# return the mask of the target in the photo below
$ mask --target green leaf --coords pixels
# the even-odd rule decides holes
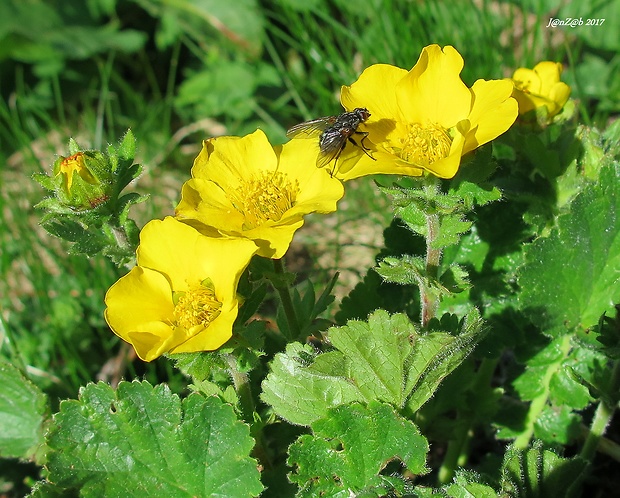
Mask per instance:
[[[179,369],[181,372],[190,377],[195,381],[203,381],[211,378],[212,372],[225,369],[227,366],[222,354],[218,351],[206,351],[204,352],[175,354],[170,357],[174,362],[175,368]]]
[[[414,349],[412,344],[418,334],[414,326],[405,315],[397,314],[390,317],[387,312],[380,310],[369,316],[368,322],[350,321],[346,326],[328,330],[328,339],[343,355],[349,373],[366,400],[379,400],[392,403],[398,407],[402,407],[407,397],[404,382],[398,382],[407,378],[406,364]]]
[[[195,112],[205,115],[220,115],[225,114],[237,119],[248,119],[253,109],[252,99],[257,85],[256,72],[253,67],[242,61],[229,62],[224,60],[220,60],[215,64],[211,65],[208,69],[185,78],[179,89],[175,104],[180,107],[195,107]]]
[[[43,431],[42,424],[48,412],[47,397],[38,387],[31,382],[14,366],[8,363],[0,363],[0,384],[2,388],[0,392],[0,456],[4,458],[33,458],[37,449],[43,442]]]
[[[449,188],[451,192],[462,198],[465,206],[470,210],[475,206],[482,206],[501,198],[501,193],[497,187],[491,184],[486,181],[496,168],[496,164],[492,157],[492,146],[488,145],[487,146],[477,149],[473,159],[466,164],[462,164],[457,174],[449,183]]]
[[[63,489],[49,482],[45,481],[38,481],[32,488],[30,493],[26,496],[29,498],[64,498],[68,495]]]
[[[461,215],[447,215],[442,217],[437,238],[433,241],[432,248],[441,248],[453,245],[458,243],[461,237],[460,236],[468,231],[472,227],[472,222],[465,220]]]
[[[570,459],[561,458],[551,451],[544,450],[540,442],[536,442],[530,450],[519,450],[512,447],[506,452],[502,470],[502,496],[517,497],[548,498],[569,498],[580,496],[580,487],[586,471],[587,462],[577,457]]]
[[[475,309],[466,316],[461,325],[461,333],[456,336],[447,333],[437,332],[421,336],[417,339],[413,353],[410,360],[408,359],[409,370],[406,388],[411,394],[406,406],[411,412],[416,411],[432,397],[444,378],[460,365],[473,350],[480,340],[484,338],[486,330],[477,310]]]
[[[522,400],[530,401],[543,394],[548,387],[550,380],[557,372],[561,367],[562,363],[567,355],[565,339],[560,338],[551,342],[540,350],[527,361],[526,370],[514,380],[513,385]]]
[[[534,436],[548,444],[558,445],[556,444],[566,445],[574,443],[579,436],[581,431],[581,416],[570,409],[569,406],[553,407],[547,406],[537,418],[534,427]]]
[[[309,278],[305,282],[306,290],[302,296],[298,288],[293,288],[292,301],[300,330],[300,336],[292,339],[306,338],[321,329],[322,322],[317,320],[318,316],[334,301],[334,297],[331,293],[339,274],[335,274],[317,300],[313,282]],[[280,306],[278,325],[282,322],[287,322],[283,309]],[[288,328],[288,323],[282,323],[286,331]]]
[[[551,378],[549,386],[550,390],[550,397],[554,404],[559,405],[565,404],[575,409],[582,409],[588,406],[592,399],[589,394],[588,388],[577,381],[569,368],[575,360],[570,357],[562,364],[562,368]]]
[[[206,398],[195,393],[182,400],[163,385],[153,387],[147,382],[121,382],[116,392],[106,384],[89,384],[81,392],[79,400],[62,401],[49,436],[49,480],[60,486],[80,489],[80,496],[179,497],[208,496],[256,496],[263,490],[255,461],[248,456],[253,446],[248,427],[236,419],[232,408],[215,397]]]
[[[475,315],[466,320],[461,334],[456,336],[443,332],[435,332],[421,335],[405,315],[399,314],[391,316],[384,310],[379,310],[370,315],[367,322],[349,321],[346,326],[328,329],[327,336],[335,350],[314,356],[315,352],[310,346],[293,343],[287,347],[286,352],[276,355],[271,365],[271,372],[264,381],[262,399],[271,406],[278,415],[293,423],[307,425],[326,415],[329,408],[355,401],[379,400],[390,403],[401,410],[406,405],[409,410],[416,410],[431,397],[443,379],[464,360],[481,337],[481,322]]]
[[[446,271],[442,273],[439,279],[430,278],[426,269],[426,264],[423,258],[405,254],[399,257],[387,257],[380,261],[378,266],[374,269],[386,282],[397,283],[403,285],[415,285],[426,290],[442,296],[447,296],[454,292],[460,292],[469,287],[467,279],[467,273],[463,268],[458,265],[454,264],[448,267]]]
[[[52,221],[46,222],[42,222],[42,226],[51,234],[71,242],[75,242],[83,238],[87,233],[84,227],[80,223],[64,217],[57,217]]]
[[[136,148],[136,139],[131,129],[128,129],[124,136],[122,137],[117,150],[118,157],[127,161],[132,162],[135,156]]]
[[[482,480],[478,474],[471,472],[466,472],[462,470],[457,470],[456,474],[452,483],[444,487],[447,496],[457,498],[496,498],[498,495],[493,488],[481,482]]]
[[[192,27],[184,33],[178,33],[177,38],[182,34],[198,36],[197,42],[202,44],[206,42],[204,32],[208,30],[208,25],[221,34],[222,38],[232,41],[238,47],[256,55],[259,51],[263,33],[264,17],[257,0],[240,0],[233,3],[223,2],[216,0],[182,0],[172,3],[156,0],[156,4],[162,3],[166,8],[162,13],[162,19],[171,14],[178,16],[181,21],[181,28],[187,23]]]
[[[349,294],[342,299],[339,310],[335,317],[338,324],[343,324],[350,319],[363,319],[378,308],[383,308],[390,312],[405,312],[410,316],[419,316],[419,311],[417,295],[417,287],[405,286],[384,282],[374,269],[370,269],[363,278]],[[401,232],[411,233],[403,228]]]
[[[553,337],[578,329],[583,329],[596,325],[601,314],[612,309],[612,303],[620,302],[620,217],[616,215],[620,210],[620,165],[602,169],[599,184],[589,186],[572,202],[570,212],[558,218],[556,227],[548,237],[538,239],[529,246],[525,255],[525,264],[519,275],[519,283],[522,289],[520,297],[522,306],[544,327],[545,333]]]
[[[245,298],[242,305],[239,310],[238,323],[245,323],[252,318],[262,304],[265,298],[267,290],[267,285],[265,281],[255,289],[252,289],[250,295]]]
[[[399,257],[387,257],[383,259],[375,270],[385,281],[405,285],[415,285],[428,287],[429,283],[424,258],[406,254]],[[438,281],[434,283],[438,286]]]
[[[40,173],[34,173],[32,176],[33,180],[37,181],[41,186],[50,191],[54,191],[58,188],[58,183],[53,177],[46,174]],[[45,206],[40,206],[43,207]]]
[[[309,365],[307,360],[308,356],[312,357],[314,353],[312,346],[298,343],[287,344],[285,353],[277,354],[271,364],[271,372],[263,383],[262,400],[272,406],[277,414],[292,423],[308,425],[312,422],[324,416],[329,408],[356,401],[364,400],[362,393],[349,381],[343,368],[342,357],[338,352],[331,352],[320,355],[315,362]]]
[[[288,464],[296,468],[289,478],[302,488],[296,496],[339,496],[338,492],[348,496],[366,491],[374,491],[373,496],[385,495],[395,486],[380,473],[391,460],[400,460],[410,472],[420,475],[427,472],[425,461],[429,449],[428,443],[413,423],[401,417],[388,405],[372,401],[367,408],[357,403],[335,408],[327,413],[327,417],[312,423],[313,435],[303,435],[290,447]]]

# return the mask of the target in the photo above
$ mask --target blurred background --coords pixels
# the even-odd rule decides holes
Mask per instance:
[[[220,135],[244,135],[261,127],[274,144],[285,142],[285,129],[306,119],[340,113],[339,88],[352,83],[364,68],[374,63],[390,63],[410,70],[423,47],[432,43],[455,46],[466,62],[462,77],[468,86],[478,79],[509,78],[517,67],[532,67],[542,59],[563,62],[565,69],[563,80],[571,86],[581,124],[604,127],[620,112],[620,1],[575,2],[556,0],[497,1],[475,0],[174,0],[1,0],[0,7],[0,322],[1,356],[22,362],[39,385],[59,398],[76,396],[78,386],[106,375],[119,350],[119,341],[108,329],[102,317],[104,292],[123,272],[104,259],[68,255],[67,247],[38,228],[39,214],[32,207],[46,195],[30,175],[49,170],[59,153],[67,155],[67,142],[71,136],[84,148],[104,148],[131,128],[138,140],[138,160],[145,171],[132,188],[151,197],[132,212],[139,225],[172,213],[203,139]],[[298,232],[289,257],[289,268],[302,276],[309,265],[318,265],[326,282],[337,268],[342,272],[336,292],[341,296],[351,289],[373,262],[391,218],[389,203],[368,180],[350,183],[336,214],[309,218],[306,227]],[[165,361],[131,365],[126,377],[141,375],[154,382],[184,383]],[[549,18],[606,19],[602,25],[548,28]]]

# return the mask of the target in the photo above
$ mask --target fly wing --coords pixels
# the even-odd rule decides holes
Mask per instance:
[[[316,165],[318,168],[322,168],[328,165],[332,161],[337,158],[338,158],[344,147],[342,146],[328,151],[321,151],[318,156]]]
[[[342,133],[342,130],[338,129],[330,128],[322,135],[320,143],[320,151],[317,160],[317,167],[321,168],[327,165],[333,160],[338,158],[345,146],[347,141],[347,135]]]
[[[327,116],[304,122],[293,126],[286,133],[287,137],[292,138],[301,135],[305,135],[308,137],[316,136],[316,131],[324,131],[326,128],[334,123],[337,117],[333,116]]]

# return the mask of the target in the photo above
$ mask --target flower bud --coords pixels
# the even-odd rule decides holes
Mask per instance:
[[[535,117],[540,124],[548,124],[552,122],[554,117],[560,113],[567,102],[571,92],[570,87],[560,80],[562,69],[562,64],[549,61],[539,62],[533,69],[520,68],[515,71],[512,78],[514,89],[512,96],[517,100],[519,107],[519,115],[524,116]]]
[[[81,211],[95,208],[108,200],[111,194],[112,176],[111,169],[105,156],[97,151],[81,151],[68,157],[60,156],[53,165],[53,184],[59,203],[76,211]]]

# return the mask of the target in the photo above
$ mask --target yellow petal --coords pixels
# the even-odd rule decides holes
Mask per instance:
[[[152,323],[145,323],[143,327],[147,332],[138,331],[128,332],[125,340],[131,344],[134,348],[138,357],[144,361],[150,362],[167,352],[175,345],[183,341],[184,333],[179,337],[175,337],[174,330],[165,324],[157,321]]]
[[[558,82],[550,89],[549,96],[550,100],[554,101],[560,109],[565,105],[569,98],[571,93],[571,89],[570,86],[562,82]]]
[[[172,290],[170,284],[161,273],[140,267],[134,267],[129,273],[121,278],[113,285],[109,289],[105,297],[105,302],[108,307],[114,307],[115,314],[108,317],[112,321],[108,322],[114,330],[134,329],[144,322],[160,321],[164,322],[171,317],[174,306],[172,300]],[[139,314],[135,310],[140,310]]]
[[[220,314],[211,324],[182,343],[174,347],[170,351],[171,354],[177,353],[206,351],[212,351],[217,349],[228,341],[232,336],[232,328],[238,314],[238,307],[235,302],[235,306],[222,311]]]
[[[234,184],[237,180],[255,172],[277,168],[276,158],[272,148],[263,131],[259,129],[254,132],[243,137],[228,136],[220,137],[204,141],[202,151],[196,159],[192,171],[192,178],[208,178],[218,183]]]
[[[341,182],[332,177],[327,168],[316,168],[317,150],[312,140],[302,139],[294,139],[281,146],[274,147],[278,158],[279,170],[287,173],[299,186],[299,190],[294,207],[283,218],[288,220],[295,216],[299,216],[312,212],[326,213],[335,212],[337,204],[344,194],[344,188]],[[364,153],[351,144],[347,144],[347,149],[359,153]]]
[[[460,73],[463,67],[463,60],[459,53],[451,46],[446,46],[443,50],[437,45],[431,45],[424,48],[417,63],[409,73],[397,84],[396,93],[399,107],[405,121],[423,124],[432,123],[448,129],[454,126],[459,121],[466,118],[471,106],[471,95],[467,87],[460,78]]]
[[[161,273],[148,269],[134,267],[129,273],[112,285],[106,294],[105,301],[107,308],[104,314],[105,319],[114,333],[134,346],[139,357],[146,361],[152,360],[153,351],[160,351],[155,357],[162,354],[174,336],[174,331],[170,324],[173,316],[174,306],[172,299],[172,291],[169,281]],[[142,337],[138,343],[133,342],[137,336]]]
[[[399,109],[395,90],[399,81],[407,75],[407,70],[386,64],[375,64],[365,69],[356,82],[349,86],[343,86],[341,90],[341,102],[346,111],[351,111],[355,108],[364,107],[370,111],[371,115],[366,124],[374,123],[385,119],[392,120],[399,114]]]
[[[470,130],[467,134],[463,153],[466,153],[496,138],[509,129],[518,116],[518,105],[515,99],[511,98],[513,86],[509,80],[478,80],[473,85],[471,91],[473,95],[473,106],[469,116]]]
[[[513,97],[518,101],[520,114],[526,114],[534,109],[545,106],[547,110],[547,121],[559,113],[567,101],[570,95],[570,87],[561,81],[562,65],[556,62],[544,61],[537,64],[533,70],[521,68],[514,72],[513,79],[515,86]]]
[[[452,142],[449,155],[442,159],[436,161],[425,166],[425,169],[440,178],[444,178],[449,179],[454,177],[459,168],[465,142],[464,133],[458,129],[456,135]],[[466,120],[461,122],[461,125],[469,124]]]
[[[193,228],[169,217],[162,221],[155,220],[147,224],[141,232],[141,241],[138,251],[138,265],[111,287],[106,295],[106,320],[116,334],[133,345],[140,358],[150,361],[167,351],[175,350],[198,335],[206,334],[207,338],[184,347],[184,351],[195,350],[200,345],[214,349],[226,342],[232,333],[232,323],[236,317],[238,305],[236,291],[239,279],[257,248],[252,241],[245,239],[210,238],[202,235]],[[206,291],[214,305],[211,323],[201,316],[194,326],[186,326],[187,310],[194,313],[197,308],[202,313],[205,308],[192,307],[192,303],[183,310],[179,296],[204,296]],[[209,300],[198,302],[198,306],[211,305]],[[201,284],[205,281],[209,282],[208,291]]]
[[[192,227],[178,221],[171,217],[167,217],[163,221],[153,220],[142,229],[140,245],[138,249],[138,264],[143,267],[154,268],[168,277],[174,291],[185,291],[189,286],[200,282],[207,278],[211,279],[215,285],[217,298],[221,301],[234,298],[236,283],[256,250],[255,244],[251,240],[243,239],[213,238],[204,236]]]
[[[411,176],[421,176],[424,170],[398,158],[395,155],[382,151],[373,152],[374,160],[365,155],[361,156],[357,162],[350,168],[342,168],[338,170],[335,176],[343,181],[351,180],[362,176],[378,174],[391,174]]]
[[[542,86],[542,81],[538,73],[533,70],[525,68],[519,68],[514,73],[512,79],[517,89],[529,93],[540,94]]]
[[[552,87],[558,82],[559,82],[562,70],[562,64],[560,63],[548,61],[544,61],[539,63],[534,67],[533,71],[539,76],[541,83],[540,89],[537,93],[541,95],[549,95]]]
[[[218,227],[238,232],[243,232],[244,215],[236,209],[223,188],[212,181],[198,178],[188,180],[182,187],[181,200],[175,210],[176,217],[182,221],[189,222],[194,219],[199,221],[207,227],[212,226],[217,233]],[[228,186],[225,188],[232,189],[233,187]],[[202,233],[206,231],[201,228]]]

